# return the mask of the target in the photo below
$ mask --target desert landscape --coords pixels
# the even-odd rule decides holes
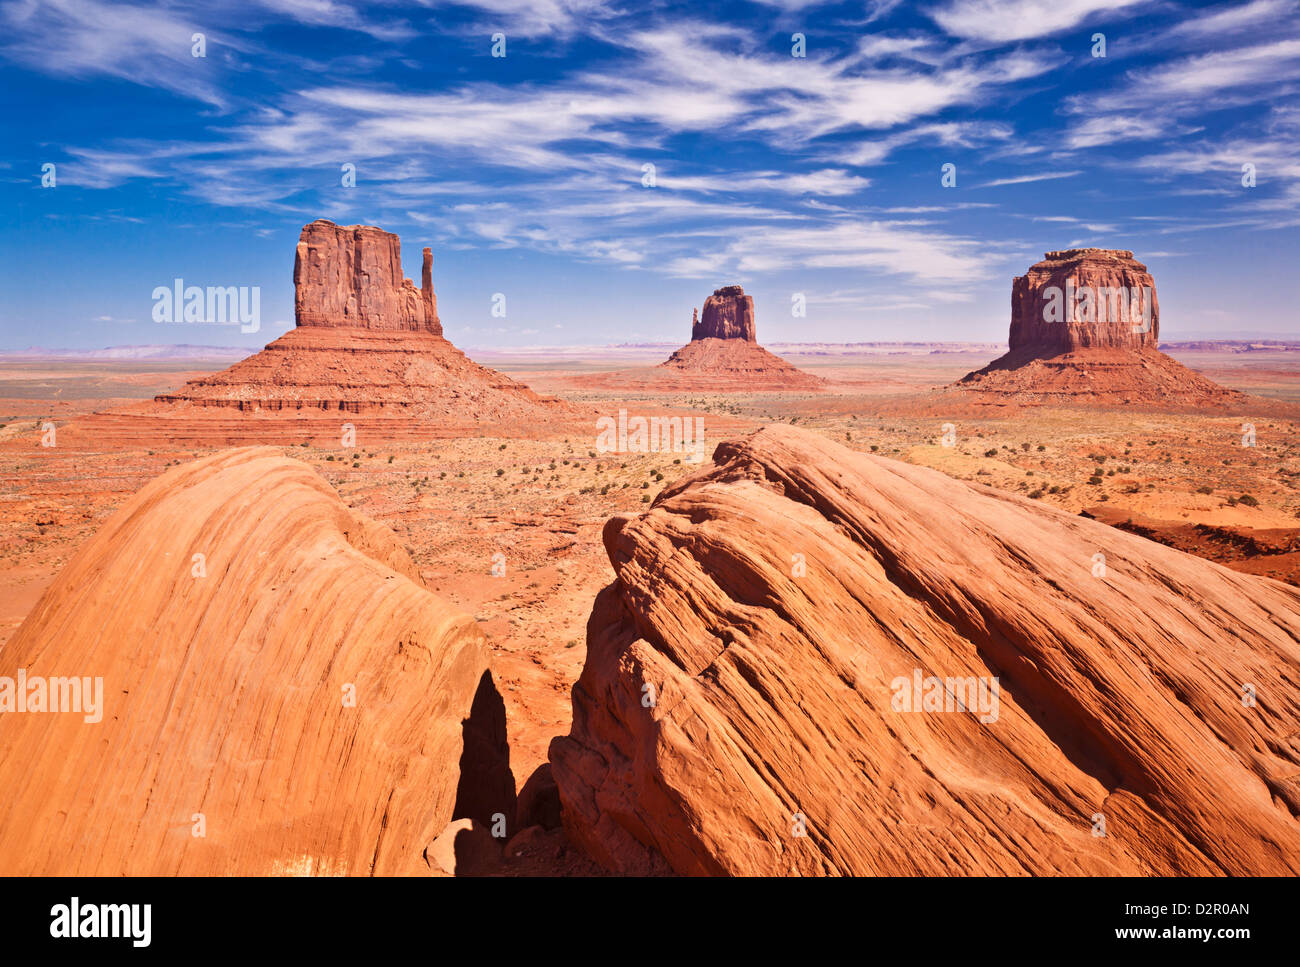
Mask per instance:
[[[1009,354],[963,345],[782,346],[784,359],[756,345],[756,305],[739,287],[718,287],[669,363],[655,346],[471,360],[441,335],[427,249],[422,293],[401,276],[399,239],[379,228],[308,223],[295,255],[296,329],[246,358],[7,358],[0,369],[4,595],[0,658],[30,674],[92,667],[107,682],[100,726],[73,717],[3,716],[0,867],[11,873],[570,875],[639,874],[1295,873],[1300,865],[1300,742],[1294,681],[1300,626],[1300,343],[1162,344],[1154,311],[1146,331],[1024,327],[1037,286],[1110,282],[1114,263],[1145,274],[1130,252],[1056,252],[1015,282]],[[922,673],[999,682],[1000,715],[901,716],[889,684]],[[1185,762],[1198,763],[1194,782],[1175,780]],[[1093,835],[1094,816],[1108,816],[1109,836]]]
[[[947,944],[1002,928],[1025,950],[1080,949],[1091,939],[1241,940],[1285,929],[1285,903],[1248,903],[1300,873],[1300,334],[1290,282],[1300,245],[1300,0],[864,0],[748,0],[627,6],[599,0],[235,0],[0,0],[0,129],[0,622],[0,876],[17,887],[0,909],[5,940],[113,941],[186,953],[218,933],[247,953],[413,936],[439,910],[501,915],[464,877],[489,888],[618,883],[623,930],[632,880],[868,878],[862,928],[900,943],[929,937],[941,907]]]

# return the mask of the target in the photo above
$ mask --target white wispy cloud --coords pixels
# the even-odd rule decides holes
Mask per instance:
[[[701,263],[708,265],[710,275],[720,271],[749,275],[804,269],[848,269],[867,270],[927,284],[965,284],[982,277],[993,258],[977,240],[952,236],[940,231],[927,231],[889,221],[854,221],[831,224],[776,226],[731,238],[715,256]],[[694,275],[686,269],[702,262],[696,256],[666,266],[670,274]]]
[[[164,8],[96,0],[11,0],[0,5],[0,23],[3,27],[0,56],[37,72],[75,78],[107,76],[166,90],[224,109],[229,104],[218,79],[224,52],[246,49],[240,41],[208,28],[202,19]],[[205,33],[209,56],[197,57],[192,54],[195,33]]]
[[[363,12],[364,4],[354,4],[333,0],[254,0],[255,4],[271,12],[280,14],[299,23],[320,27],[328,27],[364,33],[381,40],[394,41],[406,40],[418,36],[419,32],[408,23],[401,20],[373,19]]]
[[[552,35],[568,35],[593,25],[617,12],[619,6],[602,0],[423,0],[431,8],[457,7],[473,9],[481,16],[474,29],[481,33],[501,30],[509,36],[537,37]]]
[[[1074,177],[1083,173],[1080,169],[1062,172],[1048,172],[1009,177],[986,182],[974,187],[985,188],[1028,183]]]
[[[1169,136],[1177,126],[1172,118],[1153,113],[1129,114],[1107,114],[1094,116],[1073,124],[1065,133],[1065,145],[1071,149],[1084,149],[1121,142],[1147,141]],[[1185,128],[1182,133],[1190,133]]]
[[[754,173],[727,173],[678,177],[670,173],[661,174],[658,179],[659,187],[674,190],[686,190],[709,193],[740,193],[773,192],[795,195],[841,196],[857,193],[872,184],[869,179],[852,174],[842,169],[821,169],[807,173],[770,171]]]
[[[1053,34],[1076,26],[1090,18],[1096,18],[1134,7],[1147,0],[951,0],[945,4],[930,11],[930,16],[947,32],[961,38],[992,42],[1012,42]]]
[[[1122,84],[1110,92],[1073,95],[1065,102],[1068,113],[1087,115],[1129,115],[1155,111],[1202,113],[1208,105],[1220,109],[1236,105],[1270,101],[1278,96],[1280,86],[1289,81],[1300,81],[1300,37],[1288,37],[1267,42],[1176,58],[1152,67],[1128,71]],[[1215,103],[1207,104],[1206,97],[1216,97]]]
[[[1209,38],[1220,43],[1228,36],[1240,31],[1264,25],[1285,23],[1287,18],[1294,18],[1300,10],[1300,3],[1295,0],[1251,0],[1245,3],[1231,3],[1205,11],[1201,11],[1169,28],[1165,34],[1166,38],[1194,37],[1199,38]]]
[[[880,163],[900,148],[915,144],[934,143],[949,147],[972,148],[999,142],[1007,142],[1014,137],[1015,131],[1008,123],[996,121],[949,121],[934,123],[921,123],[882,135],[865,135],[836,149],[831,157],[843,163],[860,166],[870,166]]]

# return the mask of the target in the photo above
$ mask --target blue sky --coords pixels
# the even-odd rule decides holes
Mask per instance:
[[[1006,340],[1011,280],[1050,249],[1089,245],[1131,249],[1156,275],[1164,337],[1299,335],[1295,291],[1300,222],[1300,0],[1196,4],[1135,0],[996,0],[829,3],[789,0],[713,4],[536,0],[357,4],[338,0],[229,0],[221,4],[0,0],[0,349],[166,343],[260,346],[292,326],[292,261],[299,228],[316,217],[378,225],[403,236],[406,273],[418,281],[420,247],[432,245],[440,313],[450,339],[466,347],[687,341],[691,311],[717,286],[738,282],[755,296],[760,341]],[[261,286],[262,330],[152,322],[152,291],[179,276],[191,285]],[[806,35],[806,57],[792,57],[792,34]],[[806,317],[790,314],[794,292],[807,297]],[[491,56],[494,33],[506,34],[506,57]],[[942,165],[956,165],[956,187],[941,186]],[[356,165],[356,187],[343,187],[341,165]],[[496,292],[506,294],[506,318],[490,314]],[[56,187],[41,187],[44,164],[55,164]],[[1242,164],[1255,165],[1256,187],[1243,187]],[[193,57],[193,34],[205,34],[206,57]],[[1106,57],[1093,57],[1095,33],[1105,34]],[[655,165],[655,187],[643,186],[644,165]]]

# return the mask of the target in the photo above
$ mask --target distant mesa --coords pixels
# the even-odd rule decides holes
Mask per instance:
[[[2,651],[1,676],[27,671],[28,709],[0,715],[0,869],[11,875],[358,875],[426,873],[425,848],[454,817],[487,821],[497,811],[513,818],[515,785],[509,766],[503,703],[491,681],[489,644],[473,620],[429,591],[395,533],[347,507],[324,479],[307,465],[266,447],[228,450],[169,470],[134,495],[75,553]],[[61,698],[86,708],[87,680],[101,679],[98,706],[90,716],[52,707],[55,676]],[[35,677],[46,676],[42,710],[30,703]]]
[[[261,351],[223,371],[191,381],[176,393],[155,398],[160,402],[197,409],[214,407],[266,413],[281,411],[395,415],[463,424],[515,424],[568,408],[566,403],[540,397],[524,385],[474,362],[444,338],[433,285],[431,249],[424,248],[420,289],[402,274],[399,237],[374,226],[340,226],[322,218],[303,227],[297,247],[294,270],[296,327]]]
[[[1037,404],[1053,402],[1187,406],[1223,406],[1247,401],[1246,395],[1223,387],[1158,351],[1160,316],[1154,278],[1129,250],[1082,248],[1047,252],[1045,258],[1013,281],[1008,352],[981,370],[965,375],[955,386],[990,404]]]
[[[1295,735],[1300,699],[1293,684],[1300,627],[1300,589],[1246,574],[1023,497],[951,478],[938,471],[851,450],[810,431],[778,424],[718,445],[712,464],[666,488],[643,514],[611,517],[602,534],[615,577],[594,601],[569,735],[552,740],[549,755],[569,837],[604,865],[626,873],[730,874],[1279,875],[1300,873],[1300,754]],[[1247,688],[1260,707],[1243,707]]]
[[[753,300],[740,285],[729,285],[715,290],[704,302],[702,316],[698,309],[693,313],[691,340],[657,368],[673,374],[683,386],[696,380],[700,389],[818,390],[825,387],[827,381],[799,369],[757,344],[755,314]]]

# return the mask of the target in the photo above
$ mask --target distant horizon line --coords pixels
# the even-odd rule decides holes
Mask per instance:
[[[207,344],[171,343],[143,343],[139,344],[118,344],[96,347],[66,347],[30,346],[19,348],[0,349],[0,358],[82,358],[114,353],[128,355],[150,352],[176,359],[200,359],[208,355],[251,356],[265,347]],[[584,351],[602,350],[671,349],[680,347],[681,342],[664,340],[649,342],[494,345],[468,344],[458,347],[467,352],[510,353]],[[766,346],[793,349],[804,347],[833,347],[914,348],[932,346],[968,347],[981,349],[1005,347],[1006,341],[933,339],[935,340],[777,341],[759,343]],[[1263,343],[1300,346],[1300,334],[1270,332],[1225,334],[1219,331],[1186,332],[1177,339],[1159,341],[1159,346],[1177,346],[1188,343],[1207,342],[1235,345]]]

